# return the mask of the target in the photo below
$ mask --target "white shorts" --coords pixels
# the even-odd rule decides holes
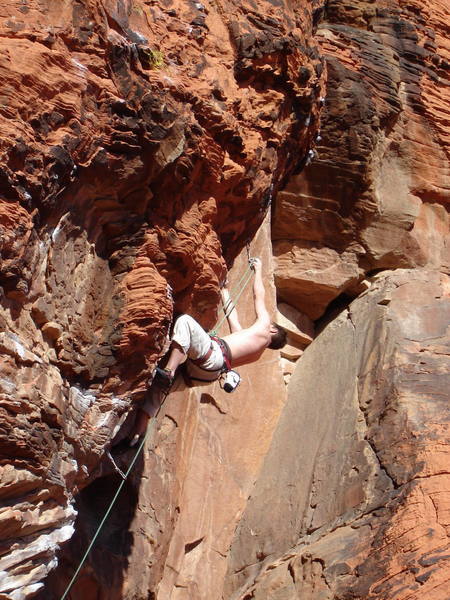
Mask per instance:
[[[200,367],[187,359],[186,366],[187,372],[190,377],[194,379],[213,381],[217,379],[223,366],[224,362],[222,351],[218,343],[210,338],[204,329],[193,318],[188,315],[181,315],[175,322],[172,340],[178,344],[186,354],[188,358],[195,360],[207,354],[207,353],[212,346],[213,351],[206,361]]]
[[[181,315],[175,322],[172,338],[183,350],[186,354],[188,360],[186,362],[186,371],[189,379],[192,379],[195,386],[207,384],[218,379],[222,370],[224,364],[224,360],[221,348],[216,341],[211,339],[204,329],[193,318],[188,315]],[[156,414],[161,402],[159,395],[149,393],[146,397],[142,406],[142,410],[152,417]],[[181,391],[185,387],[184,379],[180,373],[176,377],[170,391]],[[189,359],[198,359],[205,355],[212,346],[213,350],[211,354],[202,366],[198,366]]]

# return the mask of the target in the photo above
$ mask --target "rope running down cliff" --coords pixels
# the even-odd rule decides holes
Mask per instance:
[[[169,390],[164,396],[162,401],[135,454],[127,470],[123,473],[116,467],[122,478],[117,490],[87,549],[66,589],[59,600],[65,600],[69,592],[76,580],[85,562],[113,507],[137,459],[141,453],[147,440],[154,431],[154,425],[168,395]],[[234,302],[231,297],[223,307],[224,313],[224,317],[216,324],[215,329],[219,329],[223,322],[234,309],[239,299],[249,282],[252,276],[252,262],[249,257],[249,266],[235,287],[233,293],[237,292]],[[213,330],[209,333],[213,334],[216,330]],[[241,287],[241,283],[245,279],[244,283]]]
[[[153,419],[151,424],[148,428],[126,472],[122,476],[122,480],[106,512],[95,533],[91,542],[81,560],[79,565],[60,600],[65,600],[69,592],[80,572],[93,546],[117,499],[136,461],[144,447],[145,444],[150,435],[154,430],[154,423],[156,423],[156,419],[166,399],[168,394],[166,393]]]
[[[247,286],[251,279],[253,274],[252,260],[250,257],[248,260],[249,263],[247,269],[241,277],[232,292],[230,292],[230,299],[223,305],[224,315],[216,324],[213,329],[208,333],[215,336],[223,323],[229,316],[234,309],[240,298]],[[232,297],[236,292],[236,296],[234,301]],[[245,278],[245,281],[242,285],[242,283]]]

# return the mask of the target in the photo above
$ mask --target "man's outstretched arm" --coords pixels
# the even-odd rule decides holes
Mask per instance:
[[[255,276],[253,288],[255,310],[258,322],[265,325],[270,324],[270,316],[265,305],[265,290],[262,275],[262,264],[261,259],[255,258],[252,261],[252,267],[255,272]]]
[[[223,287],[221,291],[222,296],[222,300],[225,314],[227,318],[231,333],[233,333],[242,330],[242,327],[239,320],[237,311],[235,306],[230,297],[230,295],[227,287]]]

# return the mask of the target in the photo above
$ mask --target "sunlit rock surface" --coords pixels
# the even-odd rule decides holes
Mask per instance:
[[[178,312],[190,312],[207,328],[213,325],[226,268],[258,230],[282,182],[307,153],[318,126],[324,69],[312,32],[312,7],[280,2],[158,2],[111,0],[71,1],[19,0],[2,4],[0,11],[0,122],[2,130],[0,153],[0,287],[0,368],[1,538],[0,593],[15,600],[39,594],[46,599],[60,595],[120,480],[104,452],[126,435],[156,360],[163,353],[171,321]],[[156,461],[152,452],[135,470],[109,526],[118,533],[109,540],[114,558],[97,547],[80,576],[74,598],[98,592],[109,597],[150,597],[163,575],[165,554],[177,552],[172,540],[189,469],[180,464],[186,448],[195,447],[196,410],[217,412],[214,403],[199,404],[197,396],[183,394],[164,423],[161,435],[168,438],[164,460]],[[242,487],[245,491],[256,477],[257,459]],[[134,518],[142,535],[126,533]],[[242,499],[238,501],[228,527],[238,517]],[[150,489],[141,488],[149,473],[153,473]],[[73,536],[65,555],[59,547]],[[128,452],[121,461],[127,465],[132,458]]]
[[[448,544],[449,232],[449,9],[444,1],[402,3],[247,1],[15,0],[0,8],[0,158],[0,596],[8,600],[60,600],[120,483],[124,487],[71,591],[70,600],[101,598],[112,600],[351,600],[449,600]],[[145,447],[125,483],[105,453],[109,448],[120,470],[127,470],[135,453],[123,445],[156,360],[164,353],[171,323],[178,312],[189,312],[208,329],[219,316],[219,286],[229,266],[232,289],[247,269],[247,254],[263,256],[268,306],[287,326],[290,341],[281,354],[268,350],[257,364],[240,369],[244,381],[233,395],[224,394],[219,385],[173,392],[161,409]],[[244,326],[254,318],[249,287],[238,302]]]
[[[425,4],[421,2],[345,2],[341,0],[332,0],[326,4],[316,35],[327,63],[327,89],[317,146],[317,156],[301,175],[293,177],[278,196],[274,218],[274,252],[277,259],[276,282],[281,297],[315,319],[321,315],[332,300],[343,293],[353,296],[360,292],[359,281],[374,270],[402,267],[428,267],[450,271],[449,227],[450,177],[449,146],[449,70],[448,3],[442,0]]]
[[[401,270],[376,276],[370,288],[329,323],[305,351],[289,383],[289,395],[261,473],[234,538],[225,596],[234,600],[276,598],[294,600],[298,598],[331,599],[338,598],[447,599],[450,580],[449,546],[449,462],[450,458],[448,392],[450,365],[450,278],[435,271]]]

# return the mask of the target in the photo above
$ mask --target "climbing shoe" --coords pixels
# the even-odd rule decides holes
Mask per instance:
[[[154,386],[158,388],[163,391],[168,391],[172,385],[174,378],[170,371],[162,368],[156,367],[153,378],[152,383],[152,387]]]

